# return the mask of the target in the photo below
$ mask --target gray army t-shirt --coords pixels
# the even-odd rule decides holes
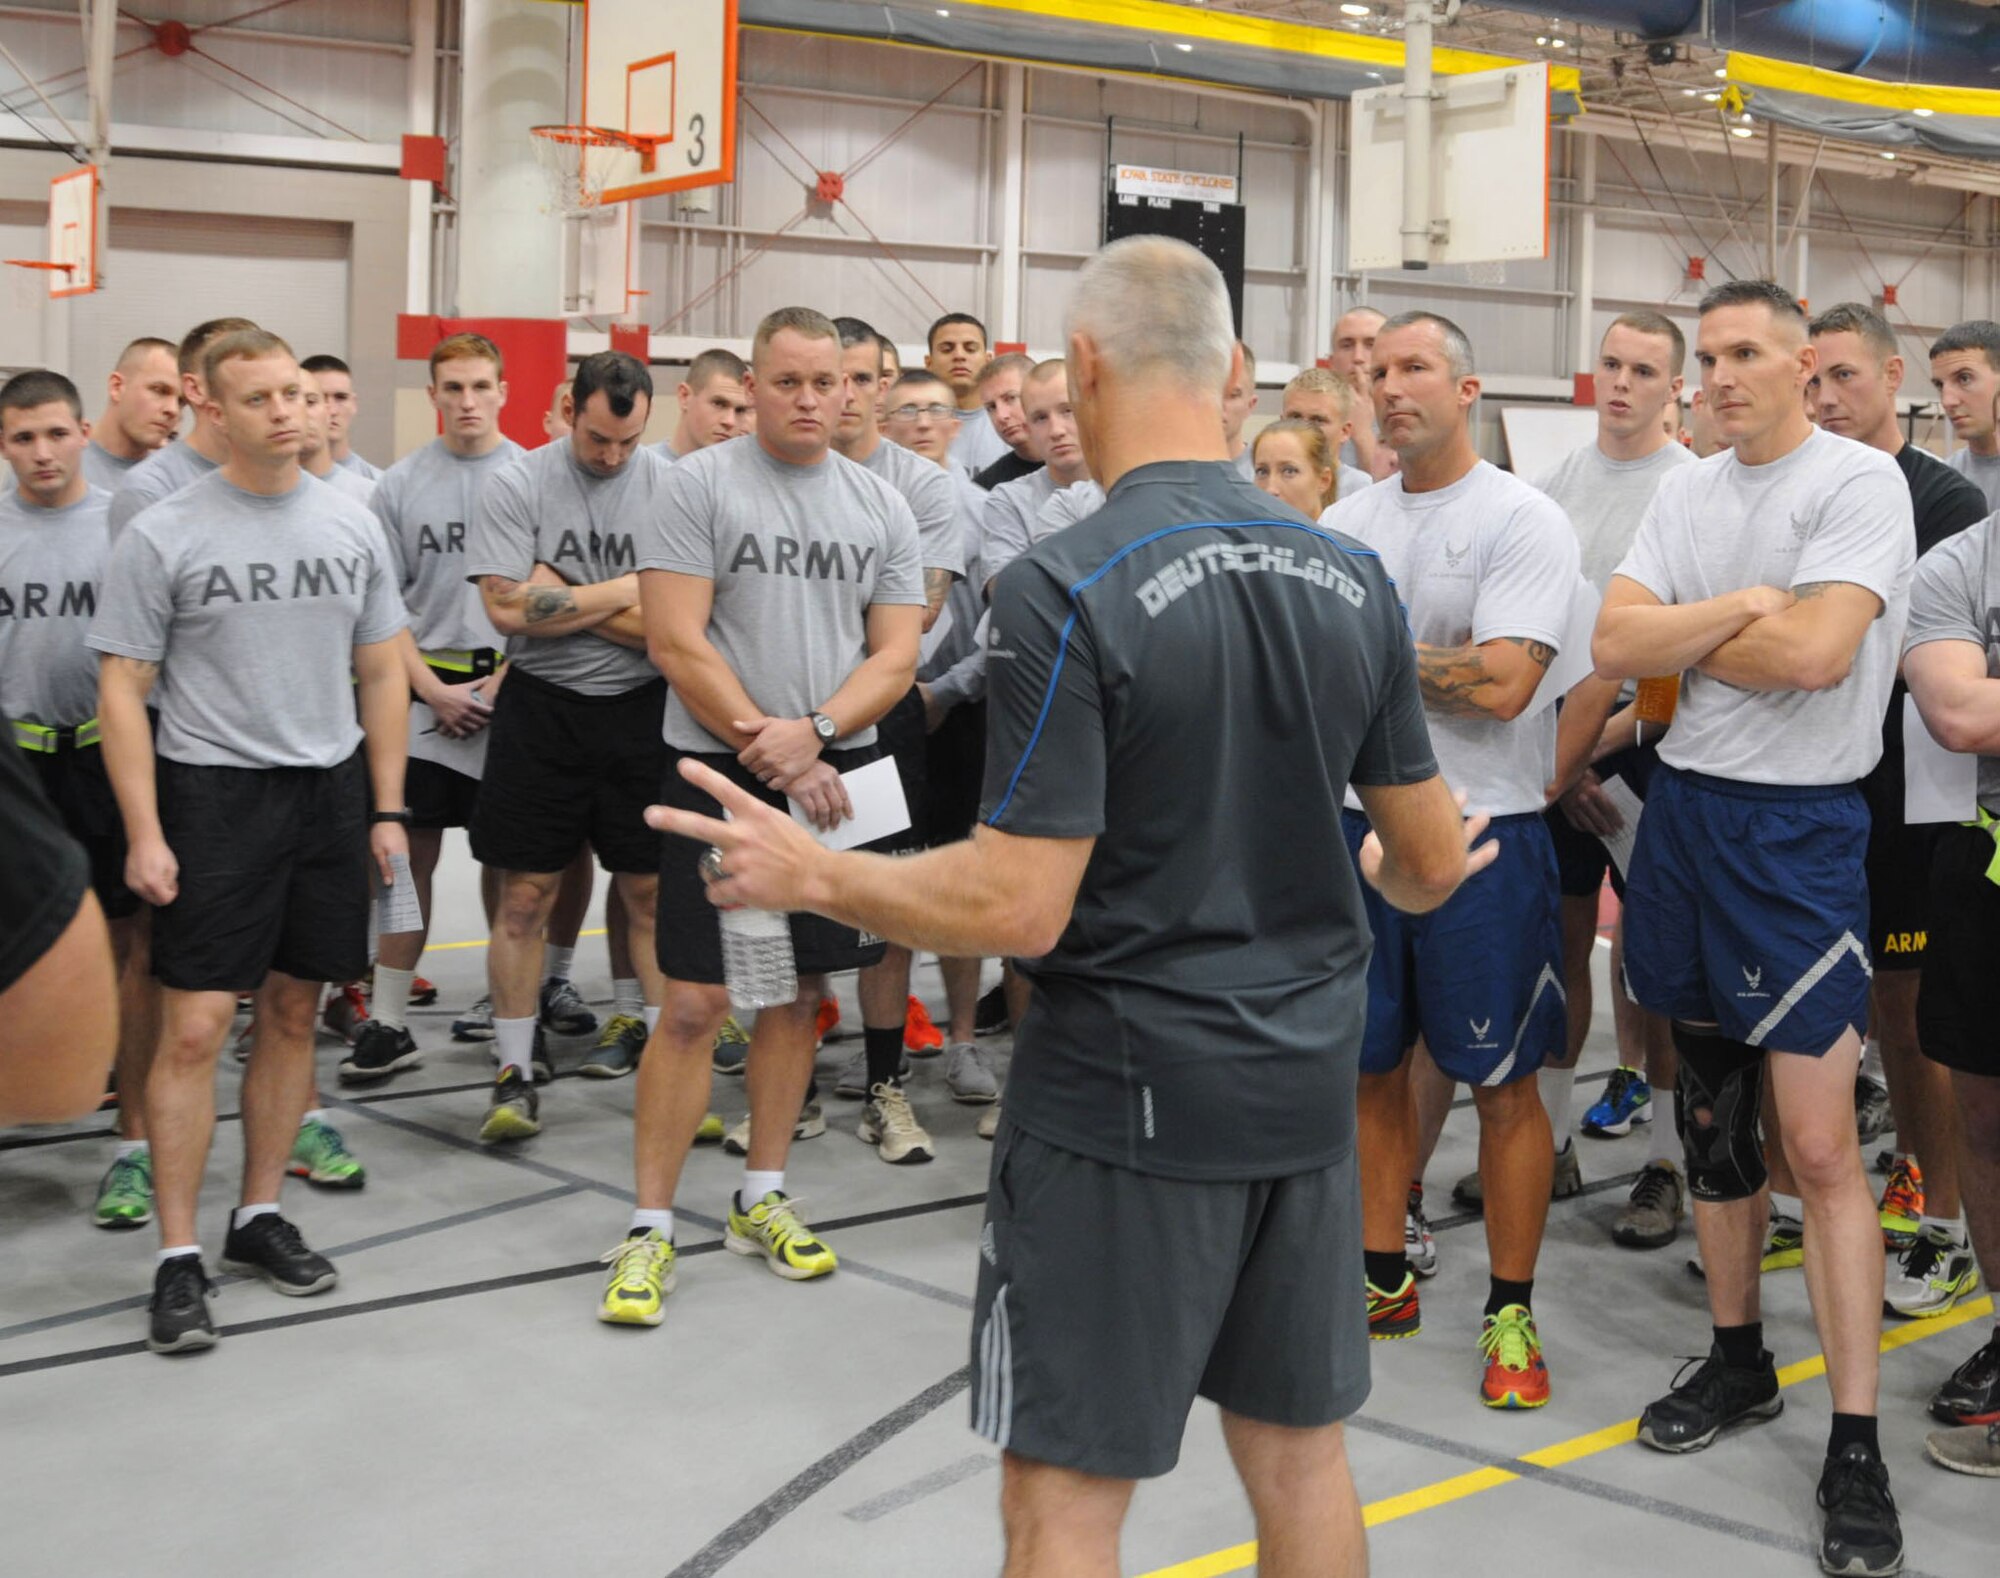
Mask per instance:
[[[675,470],[651,449],[640,448],[609,478],[590,472],[575,459],[571,443],[565,438],[526,453],[491,477],[479,494],[468,534],[465,573],[471,579],[491,575],[525,582],[538,562],[548,564],[573,586],[614,580],[638,569],[639,543],[651,539],[663,480]],[[525,673],[583,695],[614,696],[653,682],[659,678],[646,653],[585,631],[553,637],[516,636],[508,641],[509,658]]]
[[[156,451],[128,472],[114,493],[107,516],[110,533],[115,540],[136,515],[193,482],[217,469],[217,463],[205,458],[184,441],[177,440]]]
[[[1330,507],[1321,524],[1354,537],[1380,554],[1406,608],[1416,643],[1446,649],[1512,637],[1562,648],[1577,584],[1579,554],[1575,535],[1559,506],[1524,482],[1482,460],[1459,481],[1441,489],[1410,494],[1399,475]],[[1467,794],[1469,812],[1496,815],[1540,812],[1554,768],[1556,721],[1554,708],[1543,708],[1509,721],[1483,714],[1464,718],[1431,710],[1428,725],[1441,771],[1450,787]]]
[[[1947,457],[1946,463],[1976,484],[1985,498],[1989,509],[2000,509],[2000,454],[1990,457],[1977,456],[1970,447],[1966,445]]]
[[[1583,577],[1601,592],[1626,554],[1662,478],[1672,469],[1698,463],[1692,451],[1674,442],[1639,460],[1621,461],[1605,456],[1595,441],[1575,449],[1534,484],[1561,506],[1578,535]]]
[[[1677,467],[1663,479],[1626,559],[1615,570],[1668,604],[1693,603],[1758,584],[1787,589],[1822,582],[1850,582],[1877,594],[1885,608],[1865,634],[1846,680],[1824,691],[1751,691],[1688,669],[1672,726],[1660,747],[1661,758],[1674,767],[1738,781],[1799,786],[1853,782],[1867,773],[1881,754],[1883,716],[1895,676],[1915,557],[1915,533],[1910,489],[1891,455],[1816,428],[1800,446],[1776,461],[1750,467],[1725,450],[1691,467]]]
[[[87,640],[95,651],[160,664],[166,684],[155,745],[161,758],[185,764],[247,768],[334,767],[349,758],[363,741],[351,678],[353,648],[389,640],[407,622],[380,527],[368,510],[324,483],[305,474],[288,494],[264,495],[239,490],[217,471],[148,511],[119,537],[112,551],[98,615]]]
[[[885,437],[861,464],[901,494],[910,506],[918,528],[922,569],[942,569],[957,578],[965,572],[964,548],[959,529],[956,493],[945,469]]]
[[[2000,552],[1996,552],[1996,536],[2000,536],[2000,515],[1995,515],[1937,545],[1917,561],[1909,599],[1907,628],[1901,651],[1905,657],[1918,646],[1939,641],[1964,641],[1983,650],[1988,678],[2000,678]],[[2000,809],[2000,755],[1981,755],[1978,762],[1978,802],[1990,811]]]
[[[370,482],[378,481],[383,470],[350,449],[349,455],[336,462],[337,466]]]
[[[1034,523],[1040,511],[1061,485],[1045,467],[991,489],[986,506],[982,540],[982,568],[989,586],[1006,566],[1027,552],[1035,540]]]
[[[385,528],[416,645],[425,652],[496,649],[505,645],[486,611],[479,589],[466,578],[468,528],[478,497],[489,480],[527,452],[504,436],[498,446],[482,456],[460,456],[439,437],[389,468],[375,486],[370,506]]]
[[[94,439],[87,444],[83,456],[83,470],[91,486],[115,493],[122,485],[131,472],[148,457],[142,456],[129,460],[114,456]]]
[[[85,643],[98,602],[110,541],[106,519],[111,495],[93,486],[77,504],[56,508],[34,506],[13,489],[0,498],[0,711],[14,719],[59,728],[75,727],[97,714],[98,660]]]
[[[756,704],[772,717],[802,717],[832,696],[868,655],[866,614],[872,604],[925,605],[916,522],[905,498],[866,469],[832,452],[816,465],[794,465],[775,458],[753,437],[708,448],[667,469],[658,508],[641,540],[638,567],[706,578],[714,583],[708,638]],[[675,691],[669,689],[662,738],[678,751],[727,752],[733,747],[705,730]],[[874,743],[873,725],[841,738],[843,749]]]
[[[982,408],[961,413],[959,431],[950,448],[950,457],[974,476],[1011,452],[1011,448],[994,427],[990,415]]]

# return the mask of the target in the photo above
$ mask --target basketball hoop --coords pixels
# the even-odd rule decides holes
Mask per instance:
[[[549,211],[574,216],[598,207],[607,184],[616,171],[621,154],[637,154],[642,172],[653,172],[658,144],[665,139],[594,126],[557,124],[531,127],[538,161],[550,187]]]
[[[42,270],[59,271],[67,275],[73,274],[78,266],[72,262],[62,262],[39,259],[4,259],[6,266],[11,266]]]

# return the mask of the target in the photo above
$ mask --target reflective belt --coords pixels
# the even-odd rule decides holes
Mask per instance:
[[[14,740],[21,749],[48,754],[56,754],[66,750],[87,748],[99,744],[101,737],[99,719],[92,718],[73,729],[59,729],[13,719]]]
[[[438,671],[473,678],[485,677],[495,673],[505,656],[494,649],[441,649],[421,653],[426,664]]]
[[[1976,818],[1960,824],[1967,827],[1981,829],[1995,840],[1995,853],[1985,872],[1987,880],[2000,885],[2000,820],[1981,806],[1976,808]]]

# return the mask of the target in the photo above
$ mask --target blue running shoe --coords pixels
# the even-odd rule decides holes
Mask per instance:
[[[1628,1134],[1635,1124],[1652,1122],[1652,1091],[1648,1082],[1638,1070],[1619,1065],[1611,1074],[1603,1096],[1586,1112],[1582,1122],[1582,1133],[1599,1138],[1619,1137]]]

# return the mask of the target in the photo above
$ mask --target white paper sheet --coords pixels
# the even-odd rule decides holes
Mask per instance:
[[[467,739],[451,738],[439,731],[437,716],[428,706],[413,698],[411,703],[408,748],[411,759],[433,762],[474,778],[482,778],[488,730],[484,729]]]
[[[1904,695],[1904,723],[1905,823],[1911,825],[1967,821],[1977,814],[1978,756],[1947,751],[1930,733],[1919,712],[1914,696]]]
[[[905,830],[912,824],[895,758],[886,756],[840,776],[855,814],[828,833],[817,829],[795,801],[790,803],[792,818],[830,850],[848,850]]]
[[[379,871],[376,875],[376,931],[380,937],[421,930],[423,925],[421,907],[408,859],[402,855],[392,855],[390,859],[394,877],[394,883],[386,888],[381,885]]]
[[[1601,782],[1602,791],[1612,802],[1624,821],[1620,831],[1602,841],[1622,877],[1629,875],[1629,865],[1636,842],[1636,834],[1644,803],[1624,778],[1614,775]]]

